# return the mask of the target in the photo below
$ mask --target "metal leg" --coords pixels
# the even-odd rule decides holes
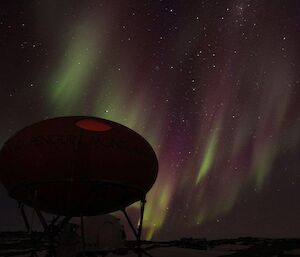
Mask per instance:
[[[134,226],[127,213],[125,209],[123,209],[121,210],[125,216],[136,238],[137,242],[137,247],[134,251],[139,255],[137,256],[144,256],[142,255],[152,256],[146,252],[144,251],[146,250],[141,249],[141,240],[143,227],[143,223],[145,206],[146,202],[145,197],[144,195],[143,198],[141,200],[140,219],[140,220],[137,230]]]
[[[138,229],[138,236],[137,238],[138,248],[140,248],[141,238],[142,234],[143,222],[144,213],[145,205],[146,201],[144,197],[141,201],[141,206],[140,221]]]
[[[37,209],[35,209],[35,213],[36,212],[39,219],[45,231],[46,231],[46,230],[48,227],[47,223],[44,217],[41,212]]]
[[[83,252],[83,256],[85,256],[85,249],[86,251],[85,244],[85,239],[84,222],[82,214],[80,217],[81,219],[81,236],[82,242]]]
[[[138,234],[132,223],[132,222],[129,217],[125,209],[122,209],[122,211],[126,218],[134,234],[136,238],[138,238]]]
[[[30,228],[27,216],[26,215],[24,208],[24,204],[23,203],[19,203],[19,208],[20,208],[23,219],[28,233],[30,232]]]

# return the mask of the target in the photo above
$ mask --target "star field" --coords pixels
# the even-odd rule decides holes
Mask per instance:
[[[132,128],[148,140],[156,151],[160,166],[158,179],[147,197],[145,216],[145,239],[171,239],[187,236],[192,237],[268,236],[272,237],[299,236],[300,225],[299,218],[300,173],[299,166],[300,140],[300,103],[299,50],[300,6],[299,1],[264,1],[252,0],[206,1],[63,1],[32,1],[25,3],[5,1],[0,2],[1,60],[0,84],[1,116],[0,139],[2,144],[18,130],[39,120],[57,116],[78,115],[90,115],[112,120]],[[0,203],[3,212],[0,216],[6,229],[20,228],[21,221],[13,222],[19,218],[16,207],[1,188]],[[136,216],[136,209],[133,205],[129,213]]]

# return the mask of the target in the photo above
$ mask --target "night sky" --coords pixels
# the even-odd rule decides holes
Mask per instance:
[[[215,238],[241,236],[300,237],[300,47],[300,0],[218,0],[196,1],[182,0],[166,1],[123,0],[83,1],[76,0],[10,1],[2,0],[0,4],[0,118],[0,145],[16,132],[26,126],[41,120],[57,116],[88,115],[110,119],[132,128],[148,140],[156,151],[160,166],[158,179],[148,195],[145,217],[145,239],[174,239],[184,237],[202,237]],[[24,229],[16,203],[8,197],[3,186],[0,190],[0,230]],[[132,207],[130,211],[134,216],[136,208]]]

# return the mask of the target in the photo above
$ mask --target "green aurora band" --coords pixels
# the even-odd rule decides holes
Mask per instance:
[[[135,76],[139,71],[139,67],[125,64],[130,63],[121,50],[123,59],[109,53],[111,46],[103,40],[94,36],[94,18],[75,28],[63,55],[50,76],[50,82],[48,86],[48,106],[55,115],[71,115],[86,114],[100,117],[118,122],[138,132],[150,142],[157,154],[160,164],[159,177],[148,195],[145,216],[146,239],[151,239],[165,226],[171,227],[179,222],[171,211],[176,194],[184,195],[186,206],[182,208],[193,225],[202,224],[229,211],[233,206],[244,185],[253,185],[261,189],[269,175],[277,155],[282,150],[278,147],[282,134],[281,130],[288,107],[290,92],[285,86],[292,78],[288,67],[283,67],[278,60],[278,68],[282,71],[277,73],[275,68],[270,69],[268,77],[264,74],[255,79],[266,88],[260,99],[249,97],[248,103],[242,103],[241,111],[236,117],[231,114],[236,104],[234,96],[238,93],[232,78],[216,77],[215,73],[210,75],[215,86],[212,90],[208,89],[195,99],[202,98],[198,119],[190,121],[198,132],[196,138],[184,143],[176,143],[174,138],[187,138],[183,132],[175,135],[164,136],[169,126],[167,120],[170,115],[169,107],[156,105],[158,95],[153,91],[147,77]],[[300,127],[292,125],[291,130],[296,146],[300,139],[298,132]],[[263,63],[267,56],[257,64],[257,73],[267,64]],[[209,197],[210,184],[214,182],[214,197]],[[170,84],[176,82],[175,76],[170,76]],[[184,58],[184,51],[175,57]],[[235,123],[231,126],[227,125],[233,118]],[[107,67],[106,59],[113,62]],[[135,212],[137,204],[130,207]],[[220,144],[226,138],[228,144]],[[237,74],[238,79],[242,79],[242,74]],[[255,154],[249,155],[249,148]],[[195,209],[189,209],[192,202]],[[223,60],[231,59],[224,55]],[[184,153],[187,157],[179,159]],[[251,110],[248,105],[256,107]],[[185,37],[178,34],[179,38]],[[87,105],[85,109],[80,108]]]

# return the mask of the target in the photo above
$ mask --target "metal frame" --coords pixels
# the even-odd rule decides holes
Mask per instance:
[[[141,202],[140,215],[140,221],[137,228],[135,228],[125,208],[132,203],[130,203],[126,206],[119,209],[124,215],[132,231],[135,236],[137,243],[133,250],[141,257],[143,253],[149,256],[152,256],[145,252],[141,248],[141,242],[143,227],[144,212],[145,208],[146,200],[146,193],[138,187],[125,183],[104,180],[100,181],[75,179],[71,181],[66,179],[64,180],[55,180],[41,181],[33,183],[25,183],[18,187],[11,190],[10,194],[14,199],[14,194],[17,190],[28,188],[34,192],[36,197],[36,190],[34,191],[35,186],[37,185],[53,183],[70,183],[74,182],[87,183],[92,183],[98,186],[106,185],[110,185],[133,189],[137,191],[137,195],[140,199],[136,200]],[[43,234],[36,240],[41,241],[45,237],[49,237],[49,247],[48,256],[56,256],[56,252],[55,239],[62,230],[63,226],[73,217],[71,216],[66,216],[60,221],[61,216],[57,216],[48,224],[40,210],[36,206],[32,206],[44,230]],[[19,201],[19,207],[27,230],[30,234],[33,246],[33,249],[36,241],[32,236],[32,232],[28,220],[24,207],[25,203]],[[83,214],[80,214],[81,228],[81,237],[82,241],[83,253],[85,256],[86,247]],[[109,212],[106,212],[101,214],[111,213]],[[112,212],[117,210],[112,210]],[[33,251],[33,256],[35,253]]]
[[[129,216],[125,208],[121,210],[130,226],[131,229],[135,236],[137,240],[138,249],[139,247],[140,249],[141,238],[142,234],[143,224],[144,211],[146,202],[145,197],[142,199],[141,200],[140,218],[140,221],[137,230],[134,227],[132,221],[131,221]]]
[[[56,256],[56,252],[55,237],[61,232],[63,227],[71,218],[72,217],[65,217],[61,220],[60,221],[58,220],[62,217],[60,216],[55,216],[49,224],[47,224],[46,220],[42,213],[39,209],[33,208],[33,210],[36,214],[41,224],[44,229],[43,233],[38,237],[35,237],[34,233],[32,229],[29,225],[28,218],[25,211],[24,207],[24,203],[19,203],[19,208],[21,212],[27,231],[29,234],[31,241],[32,247],[32,251],[31,256],[36,256],[36,252],[34,249],[38,243],[39,243],[46,237],[48,237],[49,243],[47,256]]]

